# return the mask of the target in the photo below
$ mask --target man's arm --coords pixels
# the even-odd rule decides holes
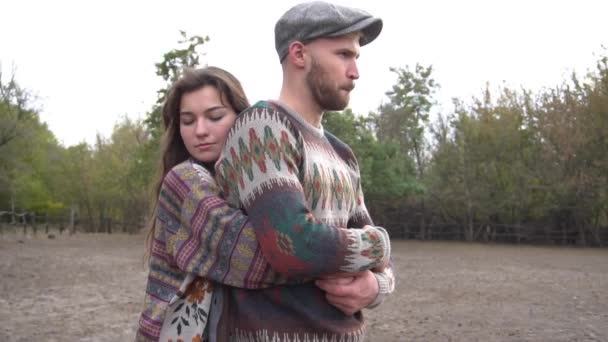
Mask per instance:
[[[345,272],[355,272],[373,268],[384,263],[389,253],[389,241],[385,231],[374,227],[359,229],[338,228],[324,224],[314,218],[308,207],[299,178],[302,142],[288,120],[282,114],[271,108],[255,107],[240,114],[234,127],[230,133],[222,156],[216,165],[218,181],[233,203],[241,203],[249,216],[264,255],[274,270],[289,276],[307,274],[315,277],[335,273],[336,269]],[[377,253],[364,253],[370,249]]]
[[[373,269],[372,271],[362,272],[354,275],[350,274],[338,274],[322,279],[316,281],[316,285],[325,291],[327,300],[333,305],[348,315],[353,314],[364,308],[374,308],[378,306],[394,291],[395,281],[391,262],[390,264]],[[367,210],[360,181],[357,183],[357,206],[354,213],[349,222],[349,226],[369,225],[373,225],[372,219]],[[356,161],[353,154],[352,159]],[[357,173],[359,174],[358,166]]]

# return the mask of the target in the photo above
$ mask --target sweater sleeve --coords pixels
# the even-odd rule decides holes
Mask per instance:
[[[371,309],[375,308],[381,304],[388,296],[394,292],[395,286],[395,279],[391,261],[391,263],[380,272],[376,271],[373,273],[378,283],[378,287],[379,289],[378,294],[374,301],[366,308]]]
[[[378,294],[375,299],[367,308],[372,309],[377,307],[394,291],[395,285],[395,279],[393,271],[392,262],[389,260],[388,264],[380,270],[372,270],[378,283]],[[353,215],[349,221],[349,226],[353,226],[356,227],[364,225],[374,225],[365,204],[361,183],[357,184],[357,198],[356,207]],[[387,247],[390,251],[390,241]],[[384,230],[384,228],[378,227],[377,228]]]
[[[299,177],[302,157],[302,140],[284,115],[272,108],[255,106],[240,114],[224,146],[224,153],[216,165],[218,181],[232,204],[240,204],[248,213],[256,234],[261,250],[273,269],[289,277],[305,275],[314,277],[339,272],[352,272],[371,269],[383,263],[389,251],[383,249],[388,243],[386,232],[377,228],[355,229],[340,228],[323,224],[313,216],[307,204]],[[372,249],[379,253],[367,253]]]
[[[198,177],[193,170],[180,170],[170,172],[165,178],[161,190],[157,212],[157,224],[162,226],[165,233],[167,259],[184,272],[194,274],[228,286],[252,289],[265,288],[273,285],[301,283],[311,279],[305,276],[288,278],[272,270],[260,250],[253,228],[241,210],[233,209],[219,196],[217,187],[204,178]]]

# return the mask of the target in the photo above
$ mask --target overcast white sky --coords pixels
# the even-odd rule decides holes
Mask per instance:
[[[155,73],[154,63],[162,60],[162,54],[176,47],[180,29],[192,35],[208,35],[212,41],[205,45],[203,63],[220,66],[234,73],[242,82],[250,100],[276,98],[281,80],[280,67],[274,47],[274,24],[283,12],[301,0],[264,1],[226,0],[211,1],[191,0],[160,1],[94,0],[85,1],[1,0],[0,5],[0,60],[5,78],[15,66],[17,82],[38,95],[37,107],[41,108],[41,118],[66,147],[83,141],[93,143],[97,132],[108,138],[120,117],[143,118],[156,99],[156,91],[163,85]],[[593,68],[604,45],[608,47],[607,0],[484,0],[420,0],[406,1],[384,0],[336,0],[335,3],[362,8],[384,20],[384,29],[378,39],[362,49],[359,66],[361,77],[351,96],[351,107],[356,113],[365,114],[376,109],[396,79],[388,68],[417,64],[434,65],[434,77],[442,86],[438,99],[444,112],[451,111],[450,97],[467,99],[480,93],[486,82],[536,89],[558,85],[573,70],[582,73]]]

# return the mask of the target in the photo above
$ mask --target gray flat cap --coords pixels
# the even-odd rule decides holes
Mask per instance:
[[[289,46],[293,41],[299,41],[306,43],[317,38],[337,37],[354,32],[363,32],[359,43],[362,46],[371,42],[381,33],[383,23],[381,19],[375,17],[363,10],[332,4],[320,1],[297,4],[282,15],[275,25],[275,46],[281,62],[287,54]]]

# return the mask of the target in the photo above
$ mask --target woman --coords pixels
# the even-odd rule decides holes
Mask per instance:
[[[218,159],[229,131],[239,113],[250,105],[238,80],[227,71],[214,67],[193,70],[187,70],[170,90],[163,108],[163,121],[165,129],[162,147],[162,162],[153,221],[149,237],[150,266],[144,306],[140,319],[136,341],[199,341],[207,339],[204,335],[214,284],[253,289],[263,288],[278,284],[297,283],[313,280],[312,276],[297,279],[285,277],[271,270],[257,243],[254,230],[247,222],[247,217],[239,210],[231,208],[219,196],[220,192],[213,178],[214,164]],[[373,231],[378,237],[378,246],[385,249],[368,268],[372,268],[387,262],[389,255],[387,234],[380,228],[368,226],[357,231]]]

